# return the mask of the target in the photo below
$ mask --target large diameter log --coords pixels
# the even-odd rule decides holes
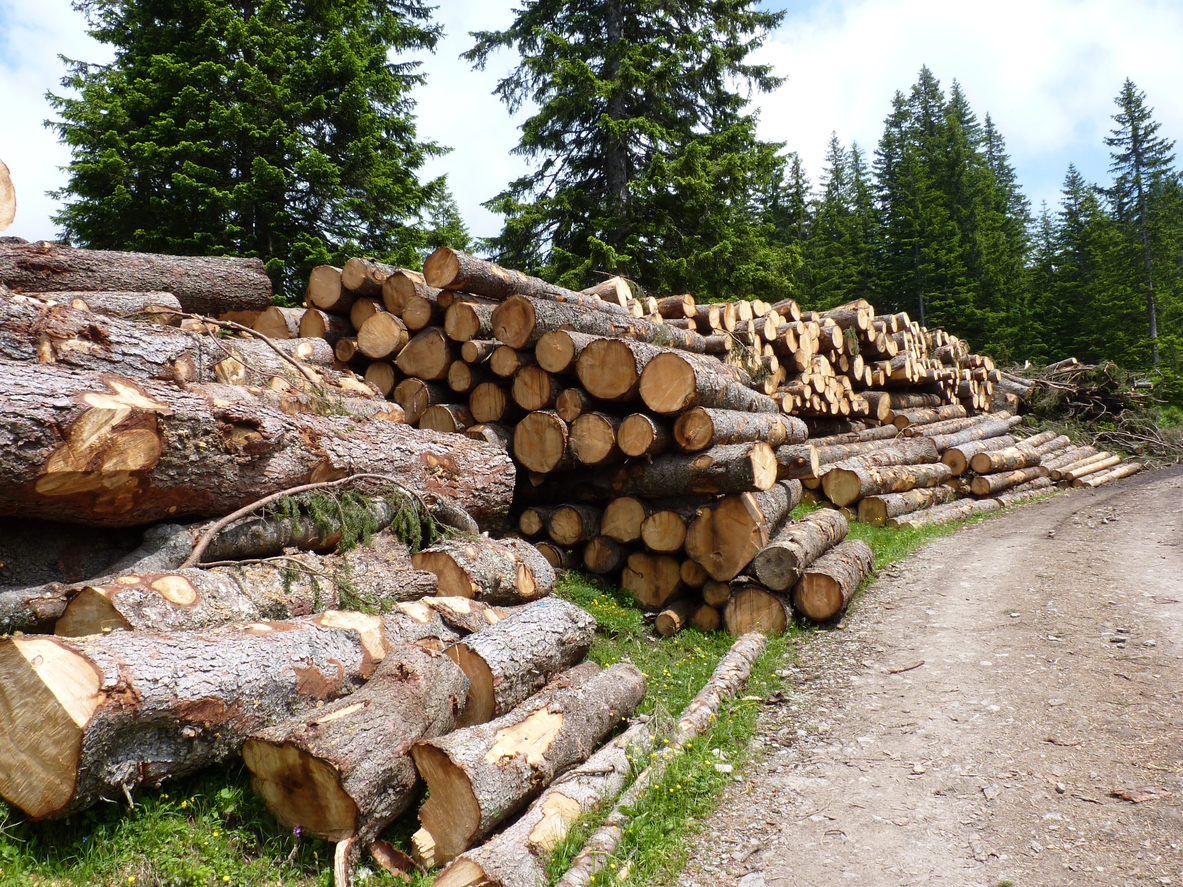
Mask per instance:
[[[628,550],[614,539],[605,535],[599,535],[588,541],[584,548],[582,555],[583,565],[589,572],[600,575],[612,573],[621,569],[625,565],[628,555]]]
[[[490,299],[503,300],[515,294],[543,297],[573,297],[581,294],[548,282],[447,247],[440,247],[425,260],[423,274],[428,285],[450,290],[460,290]]]
[[[398,354],[395,365],[406,375],[430,381],[446,379],[448,368],[455,358],[453,345],[441,329],[434,327],[427,327],[416,334]]]
[[[548,372],[559,374],[572,372],[581,353],[591,342],[599,340],[600,337],[563,329],[557,329],[546,333],[539,339],[535,347],[535,355],[539,365]]]
[[[0,283],[27,292],[84,291],[165,291],[176,296],[186,312],[214,316],[227,312],[268,308],[271,303],[272,285],[261,260],[256,258],[177,256],[141,253],[76,249],[45,241],[24,244],[0,244]]]
[[[476,339],[492,339],[491,315],[494,309],[492,305],[482,303],[459,301],[449,306],[444,316],[444,330],[447,336],[454,341],[462,343]]]
[[[228,402],[196,385],[183,390],[170,385],[103,374],[72,373],[52,366],[27,367],[0,362],[0,427],[4,439],[22,443],[7,449],[0,486],[0,508],[13,515],[48,517],[96,525],[129,526],[187,517],[222,516],[264,496],[310,482],[334,479],[358,472],[398,475],[400,483],[429,495],[447,495],[486,528],[499,528],[507,512],[514,481],[514,467],[504,452],[461,436],[416,432],[397,423],[308,414],[288,415],[252,400]]]
[[[871,569],[873,562],[873,554],[868,544],[859,539],[847,539],[809,565],[794,587],[792,602],[795,610],[816,621],[826,621],[839,614],[849,603],[855,591]]]
[[[858,512],[858,520],[872,526],[881,527],[886,525],[889,519],[901,516],[921,509],[955,500],[958,496],[957,490],[948,485],[938,485],[933,487],[919,488],[898,493],[883,494],[864,497],[859,501]]]
[[[555,584],[555,571],[535,548],[523,540],[510,538],[496,541],[483,536],[469,539],[458,538],[442,540],[412,556],[414,567],[437,574],[439,594],[477,599],[492,604],[516,604],[532,601],[550,594]]]
[[[363,323],[357,334],[357,349],[365,356],[373,360],[393,360],[406,348],[410,340],[407,328],[399,317],[389,312],[380,312],[373,315]]]
[[[606,338],[590,342],[581,352],[576,362],[576,372],[584,389],[594,396],[606,401],[628,401],[637,399],[637,389],[641,373],[648,362],[666,350],[658,346],[626,339]]]
[[[120,291],[70,292],[53,292],[45,298],[77,309],[131,321],[152,323],[177,327],[180,323],[183,310],[179,300],[170,292],[130,292]],[[247,327],[254,321],[253,311],[243,312]]]
[[[519,368],[513,377],[511,395],[515,403],[527,412],[546,409],[555,406],[558,396],[563,390],[563,385],[559,379],[537,366],[530,365]]]
[[[729,634],[736,638],[751,632],[759,632],[768,638],[783,635],[792,620],[792,611],[787,595],[752,584],[745,584],[731,592],[723,611],[723,622]]]
[[[608,414],[594,411],[582,414],[570,424],[568,442],[573,456],[580,463],[586,465],[599,465],[615,462],[623,461],[624,457],[617,444],[617,433],[621,422],[621,418]]]
[[[994,494],[1034,479],[1047,476],[1047,469],[1039,465],[1035,465],[1011,470],[1000,470],[996,472],[979,476],[972,479],[969,486],[971,494],[982,497]]]
[[[819,509],[795,521],[787,523],[753,558],[753,571],[759,580],[770,590],[780,592],[790,589],[813,562],[846,537],[848,530],[848,520],[838,511],[833,509]]]
[[[785,516],[800,500],[799,487],[778,483],[767,491],[725,496],[712,507],[701,509],[687,530],[685,545],[687,555],[702,566],[716,581],[729,581],[741,572],[767,543]]]
[[[678,445],[687,452],[695,452],[717,445],[763,440],[775,449],[783,444],[800,444],[806,440],[809,432],[803,421],[793,416],[712,409],[704,407],[694,407],[682,413],[675,422],[673,432]]]
[[[738,375],[717,360],[672,351],[668,351],[651,358],[642,372],[638,390],[647,407],[658,414],[673,414],[697,406],[749,412],[780,413],[780,408],[775,400],[746,386],[743,378],[746,374]]]
[[[530,412],[514,429],[514,458],[532,472],[547,473],[574,465],[574,455],[568,443],[569,430],[567,424],[552,410]]]
[[[283,826],[335,843],[353,838],[366,844],[413,802],[419,777],[408,751],[413,742],[438,736],[452,730],[465,699],[467,679],[451,658],[412,646],[391,649],[363,689],[305,715],[276,724],[249,736],[243,746],[243,760],[251,774],[252,787]]]
[[[848,505],[865,496],[904,491],[925,486],[934,486],[948,480],[952,475],[952,470],[944,462],[914,465],[894,465],[881,467],[852,465],[848,468],[838,469],[843,479],[840,501],[831,500],[838,506]]]
[[[165,634],[122,632],[79,639],[33,636],[0,638],[0,795],[34,819],[56,818],[82,809],[104,797],[118,800],[140,785],[155,786],[236,754],[249,733],[354,691],[368,678],[389,647],[378,617],[352,613],[327,613],[304,620],[231,626],[214,632]]]
[[[645,682],[638,668],[620,663],[569,687],[561,679],[511,712],[487,724],[456,730],[444,737],[414,744],[411,751],[418,769],[428,783],[429,796],[420,812],[420,823],[434,838],[436,864],[447,862],[487,835],[499,824],[523,807],[564,769],[587,758],[604,736],[624,717],[630,716],[644,694]]]
[[[1009,434],[977,441],[972,441],[946,449],[942,455],[941,460],[951,468],[954,476],[959,476],[968,470],[971,460],[976,454],[996,450],[1004,449],[1018,443],[1018,439]]]
[[[508,712],[544,687],[558,673],[574,666],[584,659],[593,641],[596,624],[595,618],[574,604],[552,597],[525,607],[496,623],[447,648],[445,653],[459,665],[469,680],[468,696],[456,725],[462,727],[485,723]]]
[[[342,266],[341,277],[342,287],[360,296],[373,297],[381,295],[384,281],[392,274],[399,270],[397,267],[378,262],[368,257],[352,257]]]
[[[810,443],[793,445],[784,445],[776,449],[775,454],[778,480],[785,480],[805,478],[817,478],[822,470],[817,447]]]
[[[837,463],[822,475],[822,487],[829,500],[840,507],[853,503],[864,494],[862,476],[857,472],[861,468],[883,468],[893,466],[929,464],[936,463],[939,455],[931,438],[921,437],[895,442],[891,445]],[[941,466],[951,473],[948,466]]]
[[[650,609],[660,609],[684,589],[679,560],[671,556],[646,552],[634,552],[628,556],[628,565],[622,572],[620,584],[623,589],[630,591],[639,606]]]
[[[387,311],[401,315],[403,308],[407,302],[416,297],[438,302],[440,290],[427,284],[421,273],[408,269],[400,268],[388,275],[382,284],[382,298]]]
[[[970,459],[970,469],[979,474],[987,474],[1027,468],[1041,463],[1042,457],[1036,448],[1025,442],[1021,442],[1003,449],[979,452]]]
[[[459,855],[436,879],[432,887],[477,887],[484,884],[502,887],[535,887],[547,883],[546,862],[566,836],[575,820],[614,798],[627,785],[634,761],[647,758],[653,745],[653,736],[648,723],[638,723],[607,744],[581,764],[563,774],[562,779],[543,792],[522,817],[482,845]]]

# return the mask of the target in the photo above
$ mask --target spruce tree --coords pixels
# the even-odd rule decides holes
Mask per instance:
[[[797,261],[795,248],[776,241],[774,225],[754,198],[784,177],[784,161],[775,145],[757,140],[754,119],[736,85],[767,91],[780,84],[769,68],[745,61],[784,14],[758,11],[754,0],[715,3],[694,0],[536,0],[521,7],[507,30],[475,33],[476,44],[464,57],[481,68],[498,48],[515,49],[520,60],[495,91],[512,112],[531,102],[537,110],[526,120],[516,152],[534,162],[534,168],[487,205],[505,216],[504,230],[490,244],[498,259],[572,285],[585,285],[604,273],[621,273],[662,291],[693,291],[702,296],[781,295],[790,290]]]
[[[422,184],[416,175],[426,159],[442,149],[416,138],[411,90],[424,79],[406,54],[431,50],[441,34],[424,0],[312,2],[227,0],[79,0],[77,7],[87,15],[92,36],[114,48],[115,60],[103,66],[68,60],[70,72],[62,84],[76,93],[49,96],[60,117],[50,123],[73,152],[66,186],[54,195],[68,202],[55,218],[69,239],[83,246],[190,254],[217,253],[262,257],[272,277],[294,296],[312,263],[338,262],[358,252],[409,263],[429,244],[421,228],[443,218],[437,237],[457,233],[443,180]]]

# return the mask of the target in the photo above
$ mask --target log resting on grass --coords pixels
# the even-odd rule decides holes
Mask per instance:
[[[536,549],[525,540],[510,538],[495,540],[483,536],[469,539],[455,538],[442,540],[411,556],[414,567],[437,574],[440,594],[477,599],[490,604],[518,604],[532,601],[549,595],[555,586],[555,571]]]
[[[622,571],[620,583],[622,588],[631,592],[636,602],[642,607],[648,609],[660,609],[682,592],[685,586],[681,576],[680,563],[675,557],[642,551],[629,554],[626,568]]]
[[[664,637],[673,636],[690,625],[695,614],[704,603],[698,595],[692,595],[672,602],[659,612],[655,620],[655,628],[660,635]]]
[[[623,717],[629,717],[644,695],[645,681],[638,669],[629,664],[618,664],[588,676],[586,668],[580,678],[565,680],[561,674],[551,685],[509,713],[487,724],[456,730],[446,736],[414,744],[411,751],[419,771],[428,783],[429,797],[420,811],[420,822],[434,840],[436,864],[447,862],[492,832],[495,827],[524,806],[566,768],[588,758],[599,742]]]
[[[811,563],[845,538],[849,527],[847,519],[835,509],[820,509],[786,524],[754,557],[752,567],[757,578],[769,589],[776,592],[788,591]]]
[[[858,518],[861,522],[878,527],[886,526],[888,520],[920,509],[953,501],[959,496],[957,490],[947,485],[938,485],[933,487],[919,488],[898,493],[882,494],[864,497],[859,501]]]
[[[74,373],[52,366],[28,367],[0,362],[0,440],[7,440],[0,489],[0,508],[13,515],[43,517],[95,525],[132,526],[163,520],[225,515],[265,496],[311,482],[332,480],[362,472],[397,476],[401,484],[428,496],[443,495],[454,500],[484,528],[499,529],[509,507],[514,481],[514,468],[505,452],[458,435],[417,432],[397,423],[308,414],[290,415],[251,401],[230,402],[196,385],[180,391],[172,385],[105,374]]]
[[[378,616],[335,612],[293,621],[230,626],[213,632],[164,634],[124,632],[78,639],[37,636],[0,638],[0,795],[35,820],[58,817],[82,810],[102,798],[121,799],[140,785],[155,786],[237,754],[249,733],[352,692],[368,678],[389,647]]]
[[[447,648],[445,653],[459,665],[469,680],[468,697],[455,726],[462,727],[485,723],[508,712],[539,690],[554,676],[583,660],[591,646],[596,625],[596,619],[580,608],[559,598],[550,598],[522,607],[511,615]]]
[[[901,529],[915,529],[927,526],[940,525],[963,519],[976,514],[998,510],[1001,506],[998,498],[985,498],[981,499],[964,499],[930,508],[888,520],[888,526]]]
[[[736,637],[752,632],[759,632],[768,637],[775,637],[783,634],[792,621],[792,610],[787,594],[745,582],[733,590],[728,598],[723,611],[723,622],[729,634]]]
[[[714,580],[729,581],[747,567],[780,525],[788,513],[801,501],[801,486],[796,480],[776,483],[767,491],[726,496],[710,507],[703,507],[687,529],[685,547],[687,555],[701,565]]]
[[[57,291],[162,291],[174,294],[186,312],[214,316],[225,312],[268,308],[271,304],[272,285],[261,260],[256,258],[177,256],[115,251],[76,249],[44,241],[24,244],[0,244],[0,283],[25,292],[51,293]]]
[[[793,589],[792,603],[795,610],[816,621],[825,621],[839,614],[849,603],[855,591],[872,567],[873,555],[868,544],[859,539],[846,539],[807,567]]]

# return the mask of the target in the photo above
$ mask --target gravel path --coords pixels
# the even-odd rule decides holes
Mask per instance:
[[[707,887],[827,887],[831,885],[1102,885],[1183,884],[1183,468],[1172,468],[1092,491],[1072,491],[957,531],[886,570],[835,630],[819,632],[799,643],[795,664],[783,666],[783,700],[767,706],[751,767],[733,783],[716,814],[706,824],[679,884]]]

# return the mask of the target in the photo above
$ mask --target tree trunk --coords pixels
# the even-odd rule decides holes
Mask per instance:
[[[444,737],[414,744],[411,751],[418,769],[429,785],[429,798],[420,810],[420,822],[434,839],[436,864],[447,862],[484,837],[523,806],[567,767],[586,759],[605,734],[634,710],[644,693],[644,679],[634,665],[618,664],[577,682],[560,679],[516,709],[488,724],[456,730]]]
[[[558,329],[546,333],[538,341],[535,347],[535,355],[540,366],[549,372],[557,374],[568,374],[575,371],[576,363],[583,350],[592,342],[600,340],[600,336],[595,336],[564,329]]]
[[[764,492],[725,496],[712,507],[702,509],[688,528],[685,545],[687,555],[704,567],[709,575],[717,581],[729,581],[747,567],[756,555],[767,543],[788,512],[800,502],[800,486],[779,483]]]
[[[405,375],[429,381],[446,379],[448,368],[456,357],[453,345],[440,328],[428,327],[416,334],[398,354],[396,364]]]
[[[942,456],[942,462],[950,466],[954,476],[960,476],[969,468],[970,460],[977,454],[1006,448],[1015,445],[1019,440],[1008,434],[982,440],[970,442],[946,449]]]
[[[978,513],[998,510],[1001,506],[998,500],[994,498],[985,499],[964,499],[920,511],[888,520],[888,527],[914,529],[926,526],[939,525],[962,519]]]
[[[970,483],[970,491],[974,496],[983,497],[1000,492],[1039,477],[1047,476],[1047,469],[1039,465],[1009,470],[1000,470],[996,472],[975,477]]]
[[[819,509],[795,521],[787,523],[770,542],[758,551],[753,560],[753,573],[771,591],[782,592],[792,588],[809,565],[846,537],[848,530],[848,521],[839,511],[831,509]]]
[[[418,429],[436,431],[442,433],[460,433],[475,424],[475,420],[466,406],[455,404],[436,404],[428,407],[424,412],[418,424]]]
[[[407,347],[410,340],[409,333],[406,326],[398,316],[390,312],[382,312],[369,317],[358,331],[357,340],[358,352],[373,360],[394,360]]]
[[[56,818],[81,810],[103,797],[118,799],[140,785],[155,786],[237,754],[247,734],[354,691],[368,678],[389,647],[379,617],[352,613],[327,613],[297,621],[230,626],[213,632],[164,634],[125,632],[70,640],[44,636],[0,638],[0,688],[6,702],[0,709],[0,795],[34,819]]]
[[[545,505],[534,505],[526,508],[519,517],[518,528],[522,535],[528,537],[535,537],[545,532],[550,515],[556,507]]]
[[[395,474],[410,488],[455,499],[483,528],[499,528],[508,509],[514,480],[513,465],[503,452],[460,436],[416,432],[396,423],[306,414],[288,415],[254,402],[226,402],[194,385],[183,391],[166,384],[79,373],[43,366],[32,372],[20,365],[0,364],[0,427],[24,446],[7,451],[0,490],[0,506],[13,515],[48,517],[98,525],[129,526],[188,517],[221,516],[272,493],[310,482],[339,478],[355,472]]]
[[[267,309],[271,303],[272,285],[259,258],[246,258],[175,256],[141,253],[76,249],[43,241],[29,244],[0,244],[0,283],[25,292],[88,291],[161,291],[175,294],[186,312],[214,316],[230,311]]]
[[[768,637],[775,637],[783,634],[792,621],[792,610],[786,596],[754,584],[745,584],[730,593],[723,612],[723,622],[729,634],[736,638],[751,632],[759,632]]]
[[[923,425],[953,419],[965,418],[967,414],[965,408],[959,404],[947,404],[936,407],[901,410],[894,412],[893,423],[897,429],[901,430],[916,425]]]
[[[605,535],[599,535],[590,540],[584,548],[583,555],[583,564],[588,571],[600,575],[613,573],[622,568],[627,563],[628,550],[613,538]]]
[[[601,533],[621,543],[635,542],[641,538],[641,524],[651,511],[644,502],[635,496],[622,496],[609,499],[606,503],[601,522]]]
[[[447,403],[454,398],[452,392],[444,385],[434,382],[428,382],[415,378],[408,378],[400,381],[393,390],[391,399],[403,408],[406,424],[417,425],[428,406]],[[481,421],[477,418],[474,412],[474,420]],[[471,411],[471,396],[469,405]]]
[[[672,554],[681,551],[686,539],[687,527],[706,502],[700,498],[664,502],[650,501],[646,507],[647,514],[640,524],[640,539],[650,552]]]
[[[531,545],[523,540],[510,538],[500,540],[479,537],[468,539],[458,538],[442,540],[412,556],[412,565],[436,574],[440,594],[470,598],[493,604],[516,604],[532,601],[550,594],[554,587],[555,577],[554,570]]]
[[[554,300],[571,301],[577,305],[582,304],[578,299],[601,301],[598,297],[587,296],[511,269],[506,269],[486,260],[446,247],[440,247],[428,257],[424,264],[424,278],[429,285],[449,290],[459,290],[489,299],[504,300],[516,294]],[[610,308],[621,308],[611,303],[603,303]]]
[[[637,390],[641,373],[649,361],[667,350],[658,346],[627,339],[605,338],[590,342],[581,352],[576,362],[576,372],[584,389],[594,396],[606,401],[633,401],[637,399]]]
[[[593,398],[579,388],[570,387],[562,390],[555,399],[554,408],[561,419],[570,424],[585,413],[595,410],[597,405]]]
[[[652,358],[644,368],[638,390],[647,407],[658,414],[675,414],[695,406],[711,407],[729,410],[778,414],[782,411],[775,400],[748,387],[746,373],[727,366],[712,358],[673,352],[665,352]]]
[[[511,395],[515,403],[527,412],[550,409],[555,406],[558,396],[565,389],[560,379],[537,366],[523,366],[514,374],[511,390]]]
[[[490,357],[488,364],[489,369],[496,375],[509,380],[523,367],[535,365],[536,359],[532,351],[527,350],[519,351],[504,345],[496,349]]]
[[[45,295],[45,299],[77,309],[100,315],[137,322],[144,322],[175,327],[180,324],[183,311],[180,301],[170,292],[85,291],[69,292],[55,291]],[[256,310],[243,312],[246,327],[253,323]]]
[[[1072,483],[1073,487],[1080,487],[1093,488],[1134,474],[1142,470],[1143,466],[1136,462],[1128,462],[1107,470],[1093,473],[1074,479]]]
[[[696,452],[712,446],[753,441],[764,441],[774,448],[787,444],[801,444],[807,439],[808,431],[803,421],[795,417],[768,413],[741,412],[694,407],[680,414],[672,429],[678,445],[687,452]]]
[[[444,331],[451,340],[462,343],[473,340],[485,340],[493,338],[491,318],[495,306],[486,303],[468,302],[455,302],[447,308],[444,318]]]
[[[867,466],[855,466],[848,469],[842,469],[844,478],[842,501],[833,503],[841,506],[848,505],[866,496],[906,491],[919,487],[935,486],[952,477],[951,469],[942,462],[916,465],[898,465],[881,467]],[[852,493],[855,498],[849,498]]]
[[[944,451],[950,448],[975,440],[982,440],[1006,434],[1014,426],[1023,422],[1022,417],[1012,416],[1002,419],[995,419],[989,418],[967,429],[949,434],[935,435],[933,439],[939,450]]]
[[[958,493],[953,487],[942,485],[931,487],[919,488],[903,492],[869,496],[863,498],[859,501],[858,520],[871,526],[884,527],[890,519],[934,505],[944,504],[958,498]]]
[[[469,394],[468,407],[475,421],[480,424],[498,423],[507,425],[521,415],[521,410],[512,400],[506,385],[492,381],[486,381],[478,384]]]
[[[822,477],[822,487],[827,497],[838,506],[850,505],[863,495],[863,476],[858,473],[860,469],[876,468],[937,463],[939,455],[931,438],[921,437],[895,442],[891,445],[834,464]],[[939,462],[944,469],[951,474],[951,468]]]
[[[1060,480],[1074,482],[1086,476],[1100,472],[1119,464],[1120,457],[1103,452],[1104,458],[1082,465],[1078,464],[1067,468],[1060,471]]]
[[[786,480],[802,478],[816,478],[821,470],[821,465],[818,455],[818,449],[811,443],[793,445],[782,445],[776,449],[775,456],[777,463],[777,480]]]
[[[710,344],[696,333],[682,330],[632,317],[626,310],[587,310],[575,304],[563,304],[515,294],[496,308],[492,318],[494,333],[499,340],[514,348],[534,347],[545,333],[565,327],[596,336],[629,338],[639,341],[665,345],[702,354]],[[599,300],[591,305],[596,308],[615,307]]]
[[[617,435],[617,445],[626,456],[637,457],[659,455],[667,450],[673,440],[672,429],[669,423],[665,420],[658,419],[645,413],[633,413],[621,420]]]
[[[970,468],[978,474],[988,474],[1026,468],[1040,464],[1042,459],[1036,448],[1025,442],[1019,442],[1012,446],[996,450],[979,452],[970,459]]]
[[[419,332],[429,326],[442,327],[445,321],[445,315],[444,311],[437,302],[416,296],[407,300],[402,309],[400,316],[404,323],[411,332]],[[452,337],[444,333],[450,340],[455,341]]]
[[[462,727],[483,724],[508,712],[540,690],[557,674],[576,665],[584,659],[594,639],[596,619],[580,608],[556,597],[525,607],[495,624],[447,648],[446,654],[458,664],[468,678],[468,696],[455,726]]]
[[[869,546],[863,540],[849,539],[840,543],[807,567],[793,589],[793,608],[815,621],[826,621],[838,615],[849,603],[855,591],[872,567],[873,555]]]
[[[348,697],[253,733],[243,744],[243,759],[251,774],[252,787],[283,826],[335,843],[354,837],[361,845],[373,840],[383,828],[412,804],[419,777],[408,751],[412,743],[450,732],[464,704],[467,681],[463,673],[449,657],[409,645],[390,650],[365,686]]]
[[[648,552],[634,552],[628,556],[628,565],[622,572],[620,584],[622,588],[631,592],[635,600],[641,607],[649,609],[661,609],[684,588],[680,573],[680,565],[677,559],[668,555],[653,554]]]
[[[516,427],[514,434],[514,458],[530,471],[544,474],[574,466],[574,455],[570,448],[568,425],[552,410],[530,412]]]

